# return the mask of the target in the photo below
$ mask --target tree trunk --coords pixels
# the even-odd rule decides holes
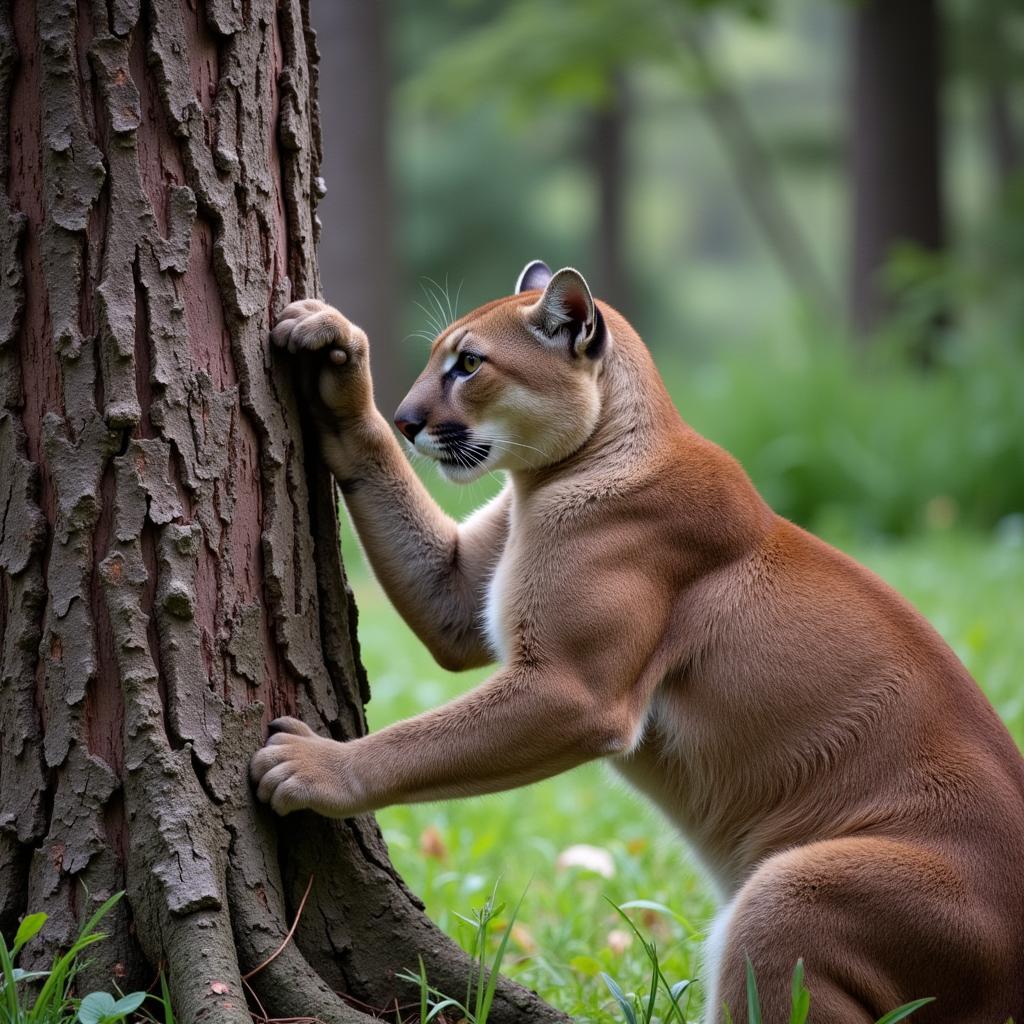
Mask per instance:
[[[311,14],[326,58],[320,69],[321,115],[324,136],[322,172],[328,187],[320,209],[323,220],[335,229],[325,232],[319,247],[319,264],[326,294],[354,322],[360,325],[374,342],[374,387],[376,403],[389,422],[412,380],[404,378],[402,354],[394,338],[394,249],[392,235],[393,194],[388,135],[391,78],[388,39],[389,4],[364,0],[311,0]]]
[[[908,242],[932,251],[941,251],[945,240],[941,172],[942,168],[940,102],[941,79],[940,26],[936,0],[867,0],[854,6],[851,41],[850,150],[853,249],[850,303],[853,325],[861,332],[869,332],[887,313],[887,299],[879,275],[895,243]]]
[[[1015,79],[1015,53],[1012,41],[1012,3],[1007,0],[990,0],[985,4],[970,13],[979,23],[977,47],[984,56],[984,65],[979,76],[982,92],[990,155],[996,187],[1001,192],[1008,190],[1021,170],[1023,163],[1018,118],[1019,108],[1012,101],[1019,96],[1019,84]]]
[[[242,976],[280,947],[307,883],[313,887],[293,941],[247,984],[261,1016],[311,1016],[327,1022],[367,1020],[354,1006],[389,1012],[415,995],[393,975],[423,957],[432,982],[443,991],[464,991],[468,959],[432,926],[392,868],[372,817],[334,823],[308,814],[279,821],[252,800],[246,770],[272,716],[290,712],[339,739],[362,733],[368,688],[358,657],[354,608],[340,562],[333,485],[302,422],[288,370],[270,350],[266,331],[274,313],[293,297],[318,293],[315,207],[319,169],[315,44],[301,0],[94,0],[21,0],[0,8],[0,673],[0,926],[7,935],[25,911],[45,911],[50,919],[25,961],[44,965],[102,899],[126,889],[84,980],[96,986],[148,987],[163,967],[179,1021],[250,1022]],[[564,1020],[524,990],[503,981],[494,1020]]]
[[[610,93],[605,104],[594,111],[590,118],[588,163],[594,168],[598,205],[595,236],[596,291],[607,301],[620,310],[630,310],[632,306],[630,295],[628,265],[625,248],[625,206],[627,175],[627,135],[629,119],[627,82],[620,71],[611,76]]]

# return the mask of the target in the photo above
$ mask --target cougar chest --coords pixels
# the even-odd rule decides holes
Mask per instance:
[[[504,623],[504,617],[509,570],[510,556],[507,545],[495,565],[488,585],[483,612],[483,625],[488,644],[499,663],[506,664],[509,646]]]

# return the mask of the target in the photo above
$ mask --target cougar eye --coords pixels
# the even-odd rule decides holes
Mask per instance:
[[[459,358],[456,364],[458,371],[467,376],[472,374],[479,368],[483,361],[482,357],[475,353],[466,351],[460,354]]]

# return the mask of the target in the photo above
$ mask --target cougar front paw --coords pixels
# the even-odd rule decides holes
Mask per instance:
[[[293,353],[322,352],[318,384],[319,396],[330,411],[340,417],[363,415],[372,405],[372,392],[368,364],[368,343],[365,333],[334,308],[317,299],[302,299],[286,307],[271,333],[272,343]]]
[[[271,722],[271,734],[263,748],[254,755],[250,767],[250,775],[257,788],[257,796],[262,802],[269,803],[274,811],[283,815],[297,810],[310,809],[329,817],[345,817],[355,813],[354,801],[347,782],[343,744],[317,736],[308,726],[294,718],[284,717]]]

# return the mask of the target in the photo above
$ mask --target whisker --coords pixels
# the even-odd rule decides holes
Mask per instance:
[[[461,279],[456,294],[454,305],[453,321],[458,319],[458,310],[460,297],[464,282],[464,279]]]
[[[526,458],[522,453],[504,448],[499,442],[492,442],[494,447],[508,455],[519,459],[524,465],[529,466],[529,463]]]
[[[449,319],[449,323],[454,322],[454,318],[451,303],[449,290],[448,276],[446,272],[444,286],[444,297],[448,309]]]
[[[424,330],[418,330],[411,332],[404,337],[403,343],[407,342],[415,338],[421,339],[430,343],[432,343],[437,334],[432,334]]]
[[[475,436],[483,440],[493,443],[501,443],[507,445],[529,449],[536,452],[545,458],[549,458],[548,453],[537,447],[523,443],[514,441],[502,435],[491,434],[475,431]]]
[[[419,307],[430,319],[430,323],[431,327],[442,327],[443,315],[439,317],[432,307],[425,306],[421,303],[417,301],[416,303]],[[423,292],[424,300],[433,305],[433,295],[432,291],[425,283],[421,282],[421,291]]]
[[[435,336],[441,333],[442,328],[437,322],[434,313],[415,299],[414,304],[421,310],[427,319],[428,325],[433,331],[434,329]]]
[[[445,322],[446,314],[445,310],[438,297],[437,292],[441,291],[440,286],[432,279],[428,277],[425,279],[433,286],[433,290],[424,289],[428,296],[436,306],[441,320]],[[441,330],[437,331],[440,335]]]
[[[423,303],[417,300],[413,300],[414,303],[424,314],[428,318],[429,326],[433,327],[437,325],[436,315],[433,310],[424,305]],[[427,296],[425,293],[425,299]]]
[[[448,296],[447,277],[446,275],[444,288],[430,277],[427,277],[427,279],[440,295],[444,297],[447,307],[448,323],[453,322],[454,318],[452,315],[451,305]],[[443,317],[445,313],[444,307],[441,306],[440,299],[435,299]]]

